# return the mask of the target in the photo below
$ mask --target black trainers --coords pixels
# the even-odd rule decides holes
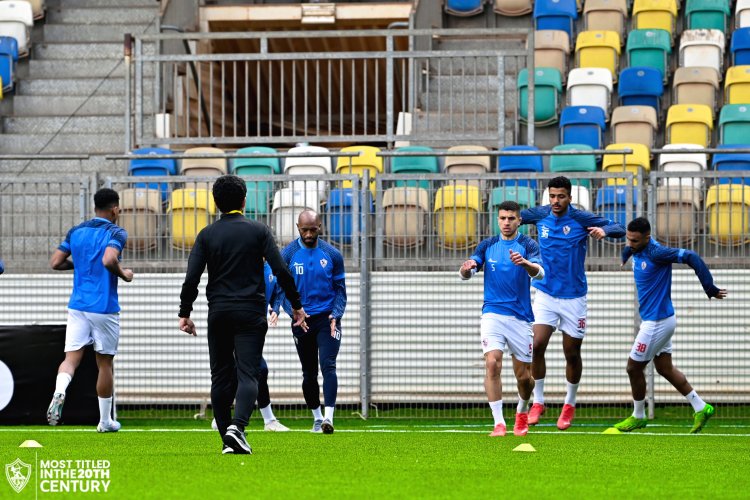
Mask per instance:
[[[223,437],[223,442],[225,446],[231,448],[235,454],[252,454],[252,449],[246,440],[245,433],[239,430],[236,425],[230,425],[227,429],[226,433]]]
[[[328,419],[324,419],[321,425],[322,432],[325,434],[333,434],[334,432],[334,428],[332,422]]]
[[[224,445],[222,447],[222,454],[234,454],[234,451],[230,446]]]

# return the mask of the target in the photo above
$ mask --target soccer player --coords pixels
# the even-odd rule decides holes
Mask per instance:
[[[179,324],[180,331],[196,336],[195,324],[190,318],[193,303],[198,296],[198,285],[203,271],[208,267],[208,281],[206,291],[209,310],[207,335],[212,383],[211,398],[214,414],[223,443],[222,454],[252,454],[244,432],[258,395],[258,376],[267,327],[267,304],[264,293],[264,256],[293,307],[292,317],[296,326],[305,331],[305,314],[291,275],[285,266],[270,230],[264,224],[245,218],[243,213],[246,200],[246,186],[243,180],[233,175],[223,175],[215,181],[212,191],[216,205],[222,213],[221,218],[200,231],[189,256],[187,272],[180,297]],[[236,401],[234,418],[230,417],[232,401]]]
[[[675,315],[671,299],[672,263],[685,263],[694,270],[708,298],[725,299],[728,291],[714,286],[712,275],[700,256],[693,251],[662,246],[650,238],[650,222],[642,216],[628,223],[626,236],[627,244],[622,253],[622,265],[632,256],[634,275],[639,301],[639,311],[642,321],[627,363],[627,369],[634,401],[634,411],[632,415],[613,426],[624,433],[646,427],[647,421],[645,414],[646,381],[644,371],[649,362],[653,360],[656,371],[678,390],[694,408],[694,423],[689,433],[699,433],[715,412],[714,406],[704,402],[690,384],[683,373],[673,366],[671,341],[676,325]]]
[[[300,237],[285,248],[282,254],[300,292],[305,310],[310,316],[307,322],[309,330],[305,331],[293,324],[292,331],[303,374],[302,390],[307,406],[312,411],[314,422],[311,432],[329,434],[334,433],[333,418],[338,386],[336,370],[336,360],[341,342],[341,320],[347,303],[344,263],[341,253],[330,244],[319,238],[321,218],[314,210],[304,210],[298,217],[297,227]],[[325,414],[321,413],[320,402],[320,390],[318,382],[318,359],[323,377],[323,386]],[[289,312],[288,296],[283,308]]]
[[[536,292],[533,308],[535,317],[532,374],[535,381],[533,405],[529,413],[529,424],[534,426],[545,411],[544,400],[544,387],[546,372],[545,352],[552,335],[556,328],[562,331],[562,342],[566,365],[566,375],[567,389],[563,407],[557,422],[558,429],[564,430],[570,427],[575,415],[576,396],[582,372],[581,347],[586,331],[587,305],[586,301],[587,285],[585,270],[585,260],[589,236],[599,240],[606,236],[618,238],[625,235],[625,228],[620,224],[583,210],[571,206],[571,181],[561,175],[548,183],[550,204],[521,211],[521,224],[536,224],[541,254],[546,266],[546,274],[543,280],[533,282]]]
[[[54,393],[47,412],[48,423],[54,426],[60,424],[67,388],[83,358],[85,346],[93,344],[98,368],[97,389],[100,413],[100,421],[97,427],[97,432],[117,432],[121,426],[112,416],[114,376],[113,371],[113,359],[117,352],[120,332],[117,278],[130,283],[133,278],[133,270],[120,267],[120,255],[126,243],[128,233],[116,224],[120,212],[118,192],[104,187],[94,194],[95,217],[70,229],[65,239],[54,252],[50,260],[50,268],[61,271],[74,269],[73,290],[69,301],[65,343],[65,358],[59,367]]]
[[[533,239],[518,233],[520,222],[520,206],[514,201],[504,201],[498,207],[498,224],[502,235],[483,240],[469,259],[462,264],[459,273],[463,280],[468,280],[479,270],[484,270],[484,301],[481,320],[481,340],[485,361],[485,374],[484,385],[494,420],[494,428],[490,436],[506,436],[506,425],[503,414],[501,375],[503,352],[510,351],[517,383],[519,398],[513,433],[518,436],[527,435],[529,403],[534,382],[531,376],[532,346],[533,342],[532,327],[533,315],[530,297],[530,279],[543,279],[544,273],[538,245]]]

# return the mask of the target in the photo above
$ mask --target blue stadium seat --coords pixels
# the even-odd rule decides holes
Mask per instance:
[[[536,30],[558,30],[567,32],[570,40],[574,40],[574,24],[578,17],[578,13],[576,0],[538,0],[534,2],[534,9],[533,13]]]
[[[627,187],[611,185],[600,188],[597,194],[595,206],[596,211],[605,218],[618,222],[624,226],[628,224],[627,215]],[[633,189],[633,198],[632,213],[635,214],[638,196],[638,191]],[[611,241],[619,241],[612,239],[607,239]]]
[[[0,76],[2,83],[2,89],[3,93],[13,91],[14,87],[14,77],[16,65],[19,57],[18,46],[18,42],[14,37],[0,36]]]
[[[484,9],[484,0],[447,0],[445,3],[445,12],[448,14],[461,17],[466,17],[481,14]]]
[[[746,153],[717,153],[713,155],[712,164],[712,168],[717,171],[750,170],[750,154]],[[739,177],[735,178],[723,178],[717,179],[719,184],[743,184],[750,185],[750,178],[744,178]],[[723,144],[718,146],[718,149],[750,148],[750,144]]]
[[[745,28],[740,28],[735,30],[732,34],[730,49],[732,53],[733,66],[742,65],[750,65],[750,27]]]
[[[342,189],[334,189],[330,191],[327,205],[329,214],[328,229],[330,241],[336,244],[343,245],[351,245],[353,241],[353,218],[352,210],[354,195],[352,187]],[[368,189],[366,199],[360,198],[360,213],[364,216],[373,212],[373,204],[372,195]],[[362,222],[360,222],[360,231],[361,227]]]
[[[647,105],[655,108],[658,114],[660,114],[661,104],[661,98],[664,92],[662,74],[658,69],[647,67],[632,67],[624,69],[620,74],[618,92],[622,106],[626,106]]]
[[[543,164],[541,156],[498,156],[498,169],[499,173],[511,173],[522,172],[539,173],[543,172]],[[536,190],[537,180],[510,180],[503,183],[504,186],[526,186]],[[501,151],[538,151],[538,148],[533,146],[517,145],[504,147]]]
[[[177,175],[178,172],[176,159],[171,158],[163,159],[153,158],[155,159],[143,158],[145,159],[131,159],[128,171],[128,175],[133,176],[160,176]],[[169,185],[166,183],[136,183],[134,187],[138,188],[159,189],[162,195],[162,201],[167,201],[169,194]],[[152,155],[174,154],[171,150],[164,148],[142,148],[131,152],[138,155]]]
[[[603,146],[603,139],[606,128],[606,116],[604,110],[596,106],[570,106],[562,110],[560,125],[560,139],[562,144],[582,144],[590,146],[593,149],[601,149]]]

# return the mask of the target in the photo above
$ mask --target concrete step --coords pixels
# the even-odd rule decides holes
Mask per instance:
[[[0,176],[13,176],[30,177],[47,174],[72,175],[82,172],[87,173],[99,172],[103,175],[126,175],[128,164],[127,160],[107,160],[101,155],[95,155],[86,160],[16,160],[0,162]],[[115,153],[121,153],[123,146]]]
[[[30,136],[23,134],[2,134],[0,138],[0,151],[4,154],[89,154],[98,153],[102,154],[123,152],[124,148],[124,138],[122,134],[87,134],[71,135],[63,134],[55,136],[44,134]]]
[[[78,116],[92,115],[97,116],[120,116],[124,114],[125,106],[125,96],[94,96],[89,98],[85,96],[66,96],[62,97],[48,96],[21,96],[14,97],[14,116],[69,116],[74,113]],[[144,105],[144,113],[151,113],[152,108],[151,100],[145,100]]]
[[[50,134],[59,132],[65,134],[125,134],[124,116],[74,116],[69,118],[60,116],[20,116],[5,118],[3,122],[3,132],[9,134]],[[145,117],[144,129],[148,131],[153,130],[153,117]]]
[[[105,59],[106,58],[119,59],[123,57],[124,53],[122,40],[121,42],[103,43],[98,43],[94,44],[85,42],[69,43],[39,43],[33,46],[32,50],[33,52],[32,59],[57,60]],[[143,47],[143,54],[153,55],[155,52],[155,44],[145,44]]]
[[[109,78],[105,80],[90,78],[68,78],[66,79],[24,79],[17,83],[16,95],[39,96],[43,95],[54,96],[74,96],[79,95],[86,96],[90,95],[95,91],[95,96],[102,96],[106,95],[121,96],[125,95],[125,78]],[[151,95],[153,91],[153,79],[144,79],[144,95]]]
[[[90,78],[117,77],[121,78],[125,76],[125,72],[124,56],[119,59],[94,59],[72,60],[29,60],[29,77],[34,79],[53,78],[51,79],[68,78],[79,78],[83,76]],[[154,66],[149,64],[144,66],[144,76],[153,76],[154,72]],[[133,75],[136,68],[132,68]]]
[[[427,72],[431,75],[457,75],[463,73],[472,75],[475,71],[479,74],[492,74],[496,75],[498,70],[497,58],[493,57],[437,57],[430,59],[429,68],[421,68],[422,73]],[[506,74],[516,75],[519,67],[525,67],[525,62],[519,62],[519,58],[510,56],[503,59]]]
[[[64,6],[66,8],[80,7],[82,8],[105,7],[154,7],[156,2],[153,0],[46,0],[47,9]]]
[[[66,5],[63,7],[48,9],[46,15],[46,23],[80,24],[93,25],[118,23],[127,24],[137,24],[141,23],[150,24],[159,13],[159,10],[155,4],[149,7],[134,7],[124,8],[121,6],[103,7],[105,6],[91,7],[70,7]]]
[[[155,33],[156,28],[154,23],[149,25],[143,24],[112,24],[90,25],[54,24],[46,24],[44,27],[44,41],[49,42],[123,42],[125,33],[139,34],[150,33]]]

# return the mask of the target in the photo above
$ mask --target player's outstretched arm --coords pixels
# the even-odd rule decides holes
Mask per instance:
[[[542,279],[544,276],[544,269],[540,264],[531,262],[523,257],[521,254],[512,250],[509,250],[510,254],[510,259],[515,265],[523,267],[527,272],[530,277],[537,279]]]
[[[684,263],[693,269],[699,280],[706,294],[710,298],[716,298],[720,300],[727,296],[727,290],[718,288],[714,283],[712,274],[703,260],[696,252],[686,249],[665,247],[661,247],[651,255],[654,261],[666,263]]]

